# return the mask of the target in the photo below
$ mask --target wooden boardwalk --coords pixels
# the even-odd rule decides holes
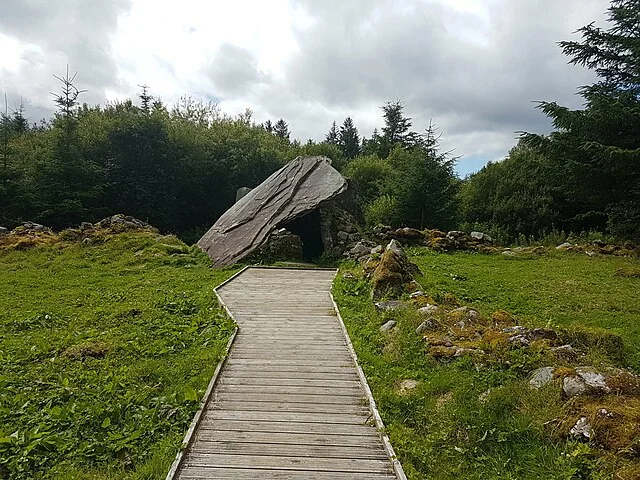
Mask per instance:
[[[385,436],[381,436],[375,424],[382,426],[362,372],[356,364],[351,346],[330,294],[335,270],[318,270],[248,268],[216,291],[239,327],[230,354],[215,383],[211,397],[194,423],[184,451],[175,462],[167,478],[172,480],[223,479],[389,480],[406,478]]]

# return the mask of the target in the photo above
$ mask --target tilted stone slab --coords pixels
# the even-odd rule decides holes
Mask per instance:
[[[347,183],[340,173],[331,167],[330,160],[326,157],[298,157],[276,172],[242,198],[218,219],[208,232],[196,244],[208,254],[218,268],[229,266],[241,260],[266,242],[271,231],[317,208],[323,203],[337,196],[347,188]]]

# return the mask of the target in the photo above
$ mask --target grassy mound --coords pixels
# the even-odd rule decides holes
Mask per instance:
[[[174,238],[149,231],[119,233],[104,231],[92,236],[90,241],[48,234],[29,237],[28,250],[9,244],[0,251],[0,365],[0,478],[25,479],[137,479],[164,478],[234,326],[215,303],[213,287],[234,272],[212,270],[206,255]]]
[[[604,371],[617,367],[640,371],[640,310],[637,303],[638,277],[615,274],[620,270],[637,269],[638,259],[599,256],[591,257],[575,252],[548,252],[538,255],[487,255],[467,253],[438,254],[423,248],[415,248],[409,257],[423,272],[417,278],[426,297],[440,304],[445,312],[453,312],[459,304],[478,311],[480,318],[473,326],[458,327],[459,318],[436,314],[424,332],[415,332],[429,317],[418,311],[417,299],[407,299],[407,307],[396,311],[378,312],[368,297],[371,287],[356,264],[344,264],[333,291],[396,450],[410,479],[583,479],[640,478],[640,450],[638,446],[638,392],[634,377],[617,373],[620,384],[611,395],[565,398],[561,388],[563,376],[573,375],[572,364],[592,365]],[[557,340],[534,342],[525,348],[508,345],[503,330],[516,322],[541,334],[552,330],[558,334]],[[551,363],[556,366],[556,379],[542,389],[529,388],[530,373]],[[590,441],[571,437],[568,432],[582,415],[589,420],[595,432]],[[569,361],[551,356],[550,347],[570,342],[580,356]],[[380,326],[391,319],[398,321],[395,329],[381,333]],[[465,339],[462,330],[471,335]]]

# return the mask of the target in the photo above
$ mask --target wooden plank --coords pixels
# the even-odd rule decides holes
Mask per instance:
[[[320,472],[268,469],[232,468],[220,467],[216,468],[206,467],[189,467],[184,469],[183,473],[180,478],[183,480],[209,480],[213,479],[222,480],[227,480],[231,479],[236,480],[395,480],[394,476],[390,474],[356,473],[332,472]]]
[[[297,379],[320,380],[324,379],[329,380],[344,380],[357,382],[360,380],[355,373],[345,369],[345,373],[336,373],[321,371],[317,369],[304,370],[296,369],[292,369],[284,371],[279,369],[273,370],[246,368],[229,368],[225,369],[225,375],[233,376],[237,378],[290,378]]]
[[[373,448],[381,448],[382,444],[379,438],[371,435],[363,436],[317,434],[307,433],[268,432],[244,431],[228,431],[204,430],[198,433],[198,439],[202,441],[234,442],[253,443],[268,443],[302,445],[355,446]]]
[[[388,460],[368,459],[304,457],[260,455],[243,455],[217,454],[190,453],[184,466],[228,467],[262,469],[300,470],[317,471],[336,471],[348,473],[380,473],[384,474],[391,473],[391,468]]]
[[[333,404],[348,405],[366,405],[364,395],[344,396],[317,395],[315,394],[296,394],[266,393],[262,392],[253,394],[249,393],[235,393],[227,391],[216,395],[217,401],[229,401],[240,402],[244,401],[251,402],[258,402],[262,401],[267,403],[280,401],[288,403],[309,403],[323,405]]]
[[[386,454],[382,448],[376,449],[365,446],[337,446],[297,444],[254,443],[215,441],[206,441],[201,438],[192,448],[191,452],[203,454],[214,452],[218,454],[262,456],[315,457],[324,458],[371,459],[386,460]]]
[[[347,388],[360,389],[358,380],[340,380],[297,378],[290,377],[286,378],[254,377],[239,377],[227,374],[221,377],[220,384],[229,385],[247,385],[270,386],[294,386],[317,387],[328,387]]]
[[[349,403],[322,403],[300,402],[287,402],[283,401],[279,402],[249,401],[226,400],[219,401],[211,407],[211,411],[215,410],[232,411],[244,411],[249,410],[255,412],[261,411],[272,412],[294,412],[335,414],[368,415],[368,408],[365,404]]]
[[[372,427],[365,425],[333,424],[294,422],[254,421],[242,420],[210,420],[204,419],[200,426],[199,431],[213,430],[218,431],[228,430],[246,432],[266,432],[289,433],[304,433],[334,435],[343,436],[347,435],[358,436],[365,436],[370,437],[372,434]]]
[[[286,394],[310,394],[319,395],[342,396],[354,396],[360,398],[362,394],[361,388],[345,388],[329,387],[323,388],[315,387],[293,386],[266,386],[244,385],[230,384],[220,383],[218,389],[219,393],[233,392],[236,393],[263,393]]]
[[[290,422],[298,422],[331,424],[365,425],[367,417],[363,415],[353,415],[345,414],[337,415],[321,413],[279,412],[247,411],[238,411],[214,410],[208,409],[205,414],[204,419],[211,422],[218,420],[230,420],[247,421]]]

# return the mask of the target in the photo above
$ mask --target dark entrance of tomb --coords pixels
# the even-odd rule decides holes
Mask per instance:
[[[300,237],[303,245],[303,256],[306,261],[312,261],[318,259],[324,251],[324,247],[321,232],[321,218],[319,209],[315,209],[310,212],[287,223],[282,226],[292,233]]]

